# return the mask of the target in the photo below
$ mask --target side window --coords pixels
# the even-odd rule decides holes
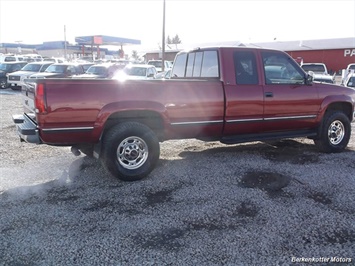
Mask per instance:
[[[202,64],[203,52],[197,52],[195,58],[195,62],[193,72],[193,76],[195,77],[199,77],[201,74],[201,68]]]
[[[175,77],[180,78],[185,76],[185,70],[187,55],[188,54],[184,53],[177,56],[175,60],[173,68],[171,77]]]
[[[178,55],[175,60],[171,76],[171,78],[181,78],[185,77],[189,78],[193,77],[197,78],[204,77],[202,78],[210,77],[217,78],[219,77],[219,73],[218,58],[217,51],[205,51],[203,52],[192,52],[187,54],[185,53]]]
[[[75,69],[75,73],[77,74],[81,74],[85,72],[82,66],[76,66]]]
[[[195,58],[196,53],[191,53],[188,55],[187,62],[186,71],[186,75],[184,76],[188,77],[192,77],[193,75],[193,70],[194,66]]]
[[[239,51],[234,53],[234,61],[236,77],[236,83],[241,85],[245,85],[247,84],[251,85],[259,83],[258,78],[257,67],[255,55],[253,52],[249,51]]]
[[[283,54],[271,52],[262,52],[263,66],[264,66],[265,82],[267,84],[305,84],[304,73],[297,64],[293,59]]]
[[[72,66],[68,66],[67,73],[70,74],[75,74],[76,72],[74,67]]]
[[[217,52],[218,51],[206,51],[203,53],[202,68],[201,73],[201,77],[219,77],[218,61]]]

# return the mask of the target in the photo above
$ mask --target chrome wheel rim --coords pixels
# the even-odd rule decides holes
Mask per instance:
[[[119,145],[117,149],[117,159],[120,165],[127,169],[132,170],[137,169],[143,165],[146,161],[148,157],[148,146],[144,140],[140,138],[135,136],[131,136],[123,140]]]
[[[336,145],[340,143],[343,139],[345,135],[345,129],[344,124],[340,121],[338,120],[334,120],[329,127],[328,132],[328,137],[331,144]]]

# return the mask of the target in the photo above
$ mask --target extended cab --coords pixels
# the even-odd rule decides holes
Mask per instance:
[[[84,153],[98,158],[109,172],[120,179],[128,181],[141,179],[151,172],[159,159],[160,149],[159,142],[172,139],[196,138],[207,141],[219,141],[228,144],[286,138],[307,137],[312,139],[322,152],[340,152],[346,148],[351,134],[351,122],[354,117],[355,90],[342,86],[312,82],[312,76],[306,74],[298,64],[284,52],[273,50],[239,47],[216,47],[197,49],[180,53],[176,56],[170,80],[151,80],[57,79],[38,79],[29,80],[23,90],[24,113],[13,117],[20,139],[32,143],[62,146],[71,146],[74,154]]]

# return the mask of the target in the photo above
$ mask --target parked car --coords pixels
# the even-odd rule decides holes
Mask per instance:
[[[327,75],[329,74],[326,65],[323,63],[303,63],[301,66],[304,71],[307,72],[311,71],[316,74],[322,74]]]
[[[7,62],[12,62],[19,61],[18,57],[12,54],[0,54],[0,63]]]
[[[20,89],[23,84],[24,86],[24,80],[28,78],[32,75],[36,73],[40,73],[45,71],[49,66],[53,64],[53,62],[43,61],[41,62],[33,62],[29,63],[22,68],[21,70],[8,74],[8,78],[7,80],[8,86],[15,90]]]
[[[128,64],[123,70],[123,78],[121,75],[121,78],[126,79],[155,79],[157,74],[157,70],[156,70],[155,66],[151,65],[137,64]]]
[[[329,75],[326,65],[323,63],[303,63],[301,66],[303,70],[310,73],[313,77],[313,81],[317,82],[334,84],[335,82],[335,75],[331,76],[332,75]]]
[[[90,62],[82,62],[77,64],[81,65],[84,70],[84,73],[92,66],[96,63]]]
[[[29,62],[38,62],[43,61],[43,59],[41,55],[37,54],[23,54],[25,55],[21,55],[23,56],[23,60]]]
[[[44,72],[31,75],[30,78],[69,78],[78,75],[82,74],[85,72],[83,67],[81,64],[65,63],[57,63],[50,65]]]
[[[108,64],[98,64],[90,66],[87,71],[83,74],[74,77],[77,78],[111,78],[114,76],[115,72],[119,70],[120,68],[120,66],[118,65],[112,64],[106,63]]]
[[[149,60],[147,64],[150,65],[151,65],[155,66],[158,73],[163,71],[162,68],[162,60]],[[172,68],[172,62],[170,61],[164,61],[164,71],[165,71]]]
[[[353,74],[355,73],[355,63],[352,63],[348,65],[347,68],[342,70],[341,85],[347,86],[345,85],[349,80],[349,79],[352,75]]]
[[[355,71],[355,63],[350,64],[348,65],[346,70],[349,71],[350,70]]]
[[[9,86],[7,80],[8,79],[7,75],[10,73],[12,73],[21,69],[28,63],[26,62],[20,61],[17,61],[13,62],[4,62],[0,64],[0,87],[1,89],[5,89]]]
[[[67,61],[63,58],[59,58],[53,57],[49,58],[51,57],[44,57],[43,60],[48,62],[57,63],[64,63]]]

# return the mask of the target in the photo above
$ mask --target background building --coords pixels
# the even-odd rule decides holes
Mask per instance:
[[[329,72],[334,73],[341,74],[341,70],[346,68],[348,64],[355,63],[355,38],[339,38],[337,39],[330,39],[308,40],[298,41],[278,42],[260,43],[254,44],[254,46],[282,50],[288,53],[298,62],[311,63],[325,63]]]
[[[177,53],[182,50],[198,47],[209,46],[245,46],[267,48],[281,50],[290,54],[297,62],[312,63],[324,63],[331,73],[341,74],[341,70],[346,68],[348,64],[355,63],[355,38],[336,38],[334,39],[302,40],[303,41],[277,41],[261,43],[242,43],[237,41],[231,42],[202,43],[187,46],[182,44],[167,46],[165,49],[165,60],[173,61]],[[137,51],[141,43],[139,40],[135,40],[118,37],[114,37],[101,35],[83,36],[75,38],[76,44],[73,45],[63,41],[51,42],[44,42],[43,44],[31,45],[20,43],[0,43],[0,53],[26,54],[31,53],[37,53],[43,56],[54,57],[65,57],[72,59],[83,57],[87,57],[104,58],[109,55],[119,59],[125,55],[123,48],[126,45],[138,45]],[[144,61],[156,59],[162,59],[162,53],[161,49],[156,50],[144,50]],[[108,45],[115,48],[115,50],[101,47]]]

